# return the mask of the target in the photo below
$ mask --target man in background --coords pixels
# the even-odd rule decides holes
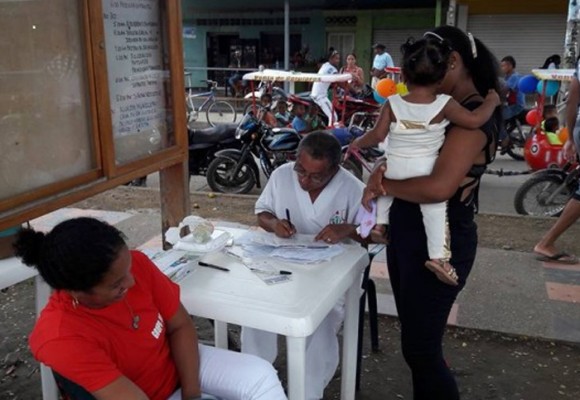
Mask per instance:
[[[394,63],[390,54],[386,52],[386,48],[384,44],[376,43],[373,47],[375,55],[372,66],[371,73],[372,78],[371,83],[372,88],[375,89],[377,84],[379,80],[386,76],[385,68],[390,67],[394,67]]]
[[[510,55],[505,57],[501,60],[500,67],[504,76],[506,95],[506,103],[503,109],[503,115],[504,121],[506,121],[517,116],[525,110],[525,95],[519,90],[518,86],[521,76],[515,71],[516,63],[515,58]],[[509,145],[509,139],[506,130],[503,128],[500,132],[501,155],[505,153]]]

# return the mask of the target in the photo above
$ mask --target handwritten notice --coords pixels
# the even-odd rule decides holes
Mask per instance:
[[[163,49],[158,0],[103,0],[103,12],[111,108],[114,136],[118,138],[130,135],[146,134],[152,137],[166,130],[166,110],[164,82],[168,76],[163,70]]]

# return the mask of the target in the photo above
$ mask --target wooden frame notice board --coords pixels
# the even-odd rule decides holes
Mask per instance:
[[[1,48],[7,49],[14,62],[0,65],[0,85],[9,88],[0,95],[0,145],[7,156],[0,163],[0,231],[156,171],[160,171],[162,220],[163,229],[176,224],[188,213],[187,166],[187,136],[185,117],[180,0],[50,0],[45,2],[12,2],[0,4],[0,13],[11,20],[13,33],[0,40]],[[37,102],[32,94],[32,83],[43,92],[43,102]],[[23,37],[27,45],[18,42],[10,43],[11,37]]]

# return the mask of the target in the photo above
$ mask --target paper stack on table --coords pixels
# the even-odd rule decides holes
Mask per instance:
[[[151,251],[145,250],[144,252],[159,269],[174,282],[180,282],[191,270],[190,266],[201,257],[200,255],[180,250],[160,251]]]
[[[345,250],[341,244],[329,245],[318,241],[314,241],[315,235],[297,234],[290,238],[286,239],[277,237],[272,233],[260,231],[249,231],[235,242],[244,249],[244,256],[249,258],[268,257],[276,258],[285,261],[299,263],[303,264],[325,262],[341,254]]]

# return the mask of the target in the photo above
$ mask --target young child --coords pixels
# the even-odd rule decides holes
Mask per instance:
[[[268,125],[272,127],[277,127],[277,121],[274,115],[270,110],[272,102],[272,95],[266,93],[261,96],[260,101],[261,106],[258,111],[258,118],[264,121]]]
[[[500,105],[500,99],[496,91],[490,91],[482,105],[471,113],[448,95],[438,94],[440,85],[447,72],[451,50],[447,42],[441,38],[429,36],[415,42],[409,41],[402,47],[404,53],[402,71],[409,93],[404,96],[396,95],[390,96],[381,113],[388,116],[388,131],[375,128],[353,141],[351,145],[356,148],[368,148],[384,142],[389,133],[388,146],[386,146],[387,166],[385,177],[392,179],[406,179],[430,174],[444,140],[446,128],[450,121],[455,124],[472,129],[480,127],[491,117],[496,107]],[[449,262],[451,255],[449,249],[446,210],[446,202],[420,205],[427,237],[429,257],[425,265],[443,282],[452,285],[457,285],[457,274]],[[381,196],[377,202],[375,234],[385,237],[389,211],[393,198],[389,196]]]
[[[309,122],[305,119],[306,110],[305,105],[301,103],[295,103],[293,107],[293,112],[294,116],[292,122],[292,128],[298,132],[298,133],[303,134],[310,132],[311,128]]]
[[[288,110],[288,106],[286,102],[287,101],[280,100],[277,104],[277,111],[275,115],[279,127],[287,127],[291,122],[291,114]]]
[[[559,127],[559,121],[557,117],[549,117],[543,121],[543,131],[545,132],[547,140],[550,145],[557,145],[561,146],[563,144],[558,135]]]

